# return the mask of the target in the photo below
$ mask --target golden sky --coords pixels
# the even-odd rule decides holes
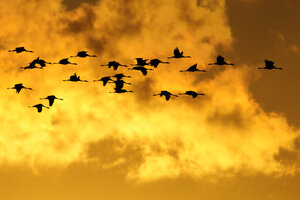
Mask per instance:
[[[300,158],[299,119],[299,61],[300,46],[298,24],[300,3],[295,0],[282,1],[278,0],[141,0],[64,0],[0,0],[0,7],[0,72],[1,89],[0,94],[0,189],[1,199],[14,200],[47,200],[146,199],[269,200],[298,199],[300,194],[297,186],[300,182],[299,169]],[[145,77],[139,72],[122,69],[117,70],[134,77],[126,80],[134,85],[125,87],[135,93],[111,94],[112,86],[103,87],[100,83],[91,81],[103,76],[114,75],[114,70],[99,67],[114,59],[123,64],[133,64],[136,57],[166,59],[177,46],[193,58],[172,60],[170,65],[160,65]],[[70,58],[77,66],[48,65],[45,69],[24,70],[20,69],[39,56],[49,62],[56,62],[86,49],[90,54],[96,54],[98,58]],[[162,98],[152,96],[162,90],[167,90],[176,93],[193,90],[207,94],[196,99],[184,96],[167,102]],[[52,108],[39,113],[27,106],[46,102],[38,99],[52,94],[65,100],[55,102]],[[219,53],[236,66],[216,67],[208,66]],[[264,59],[274,60],[276,65],[286,70],[270,71],[256,70],[264,65]],[[206,69],[208,73],[180,73],[179,71],[196,63],[202,69]],[[75,72],[90,83],[62,82]],[[17,83],[23,83],[33,91],[24,90],[19,94],[7,89]],[[35,52],[16,54],[7,51],[21,45]]]

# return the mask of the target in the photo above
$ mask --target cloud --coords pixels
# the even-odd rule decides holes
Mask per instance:
[[[282,149],[289,147],[298,133],[287,122],[283,115],[264,112],[253,98],[249,90],[249,85],[253,72],[246,66],[229,67],[222,70],[208,70],[208,75],[203,74],[199,75],[184,73],[178,73],[180,69],[197,62],[200,66],[206,66],[216,54],[216,46],[230,47],[232,43],[231,31],[226,19],[226,5],[224,0],[206,1],[197,6],[196,1],[152,1],[102,0],[95,4],[84,3],[70,11],[59,1],[25,1],[21,0],[16,3],[9,1],[0,1],[1,13],[6,17],[0,18],[0,24],[4,31],[0,33],[0,41],[3,41],[0,56],[1,71],[0,75],[1,85],[7,87],[19,81],[35,89],[31,92],[22,92],[18,95],[9,90],[1,90],[1,110],[0,163],[11,165],[27,165],[37,170],[44,167],[66,167],[75,162],[94,163],[105,169],[118,168],[125,170],[127,178],[141,181],[151,181],[167,177],[176,178],[185,173],[198,179],[209,175],[222,176],[229,171],[231,176],[238,172],[271,174],[286,171],[285,166],[274,156]],[[170,60],[170,65],[159,66],[156,70],[150,72],[147,78],[138,73],[124,69],[119,71],[134,77],[129,81],[134,85],[125,87],[135,91],[131,94],[111,94],[112,86],[104,87],[95,83],[67,83],[61,81],[76,71],[83,79],[93,80],[102,76],[115,74],[112,71],[97,67],[111,60],[117,60],[125,64],[132,64],[135,57],[158,58],[166,60],[176,45],[193,59]],[[68,66],[52,65],[43,70],[22,71],[18,69],[38,56],[52,62],[74,54],[80,50],[87,50],[93,54],[97,54],[98,58],[71,58],[79,66]],[[188,90],[204,91],[207,95],[193,100],[189,97],[182,97],[168,101],[151,95],[162,90],[169,90],[174,93],[182,92]],[[54,107],[39,114],[26,106],[40,103],[39,98],[53,93],[65,100],[55,103]],[[24,46],[35,51],[35,54],[13,54],[6,51],[17,46]]]

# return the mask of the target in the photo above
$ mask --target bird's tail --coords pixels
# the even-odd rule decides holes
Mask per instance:
[[[88,55],[88,57],[98,57],[95,55]]]
[[[69,64],[76,65],[77,65],[77,63],[71,63]]]
[[[33,53],[33,51],[26,50],[26,52]]]

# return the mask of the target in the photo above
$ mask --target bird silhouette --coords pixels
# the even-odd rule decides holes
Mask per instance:
[[[133,85],[130,83],[128,83],[123,80],[116,80],[118,81],[113,81],[114,84],[115,82],[115,87],[117,90],[121,90],[124,86],[124,84]]]
[[[151,59],[149,63],[147,63],[155,68],[157,68],[160,63],[167,64],[171,64],[168,62],[164,62],[158,59]]]
[[[103,82],[103,86],[104,86],[109,82],[107,81],[112,81],[111,77],[109,76],[105,76],[107,77],[103,77],[97,80],[94,80],[94,82],[98,81],[102,81]]]
[[[265,62],[265,67],[259,68],[257,69],[265,69],[270,70],[274,69],[283,70],[283,68],[281,68],[274,66],[274,62],[266,59],[264,62]]]
[[[35,64],[39,64],[41,68],[46,67],[46,64],[53,64],[50,62],[46,62],[46,61],[42,59],[41,60],[39,56],[38,58],[32,61],[31,64],[32,62],[35,66]]]
[[[181,53],[178,48],[179,47],[176,47],[173,52],[173,56],[172,57],[168,57],[169,59],[172,58],[192,58],[189,56],[183,56],[183,50]]]
[[[148,75],[147,74],[147,71],[150,70],[154,70],[152,69],[148,69],[142,66],[138,66],[140,67],[134,67],[128,70],[136,70],[141,71],[144,76]]]
[[[131,65],[142,66],[149,65],[149,63],[147,63],[147,61],[148,59],[139,58],[135,58],[137,62],[137,64],[133,64]]]
[[[15,53],[28,52],[33,53],[33,51],[26,50],[24,47],[17,47],[13,50],[7,50],[10,52],[17,52]]]
[[[54,64],[58,64],[67,65],[68,64],[77,65],[77,63],[72,63],[67,59],[69,58],[63,58],[65,59],[61,59],[58,63],[52,63]]]
[[[128,77],[126,78],[131,78],[131,76],[127,76],[122,73],[118,73],[120,74],[116,74],[113,76],[111,77],[115,77],[117,80],[121,80],[123,78]]]
[[[30,69],[35,69],[35,68],[39,69],[43,69],[43,67],[37,67],[34,62],[31,62],[28,66],[24,67],[20,67],[20,68],[25,70]]]
[[[194,98],[195,98],[199,95],[206,95],[202,93],[198,93],[193,91],[187,91],[184,93],[180,93],[177,95],[189,95],[193,97]]]
[[[45,106],[42,104],[37,104],[33,106],[29,106],[29,107],[33,107],[37,108],[37,110],[39,113],[43,111],[42,110],[43,107],[49,109],[49,107]]]
[[[206,70],[200,70],[197,68],[197,64],[195,64],[193,65],[186,70],[180,70],[180,72],[197,72],[195,71],[202,72],[206,72]]]
[[[158,94],[153,94],[153,96],[161,96],[159,97],[165,96],[166,101],[170,101],[169,100],[171,96],[178,97],[178,96],[171,93],[167,91],[162,91]]]
[[[23,89],[27,89],[32,90],[32,88],[24,87],[22,83],[18,83],[20,84],[15,84],[14,87],[10,88],[6,88],[9,89],[16,89],[16,93],[21,93],[19,92]]]
[[[45,98],[40,98],[41,100],[45,99],[49,101],[49,106],[51,107],[53,104],[55,99],[60,100],[64,100],[60,98],[58,98],[54,95],[50,95]]]
[[[38,57],[38,58],[32,61],[29,65],[25,67],[22,67],[20,68],[25,70],[28,69],[36,69],[34,68],[43,69],[46,65],[47,64],[52,64],[49,62],[44,61],[46,60],[40,59],[40,57]],[[39,64],[40,66],[41,67],[37,67],[36,64]]]
[[[65,81],[80,82],[89,82],[86,80],[81,80],[79,75],[78,77],[75,72],[73,75],[72,74],[68,80],[62,80]]]
[[[98,57],[95,55],[91,55],[87,54],[87,51],[81,51],[79,52],[78,52],[76,56],[69,56],[72,57],[79,57],[83,58],[88,57]]]
[[[103,66],[108,66],[108,68],[114,67],[112,68],[115,70],[117,70],[119,66],[128,67],[127,65],[123,65],[116,61],[109,61],[111,62],[107,62],[109,63],[105,65],[100,65]]]
[[[211,63],[207,65],[235,65],[232,63],[227,63],[224,58],[224,57],[219,55],[219,57],[218,55],[215,63]]]
[[[109,92],[112,93],[121,93],[132,92],[134,91],[128,91],[125,89],[114,88],[114,92]]]

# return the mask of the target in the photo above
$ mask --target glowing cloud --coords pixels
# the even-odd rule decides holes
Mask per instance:
[[[102,0],[94,4],[82,4],[74,10],[67,10],[61,1],[11,1],[5,0],[0,2],[0,24],[3,30],[0,34],[1,49],[0,54],[1,71],[0,76],[2,88],[21,82],[33,88],[33,91],[23,91],[18,95],[8,90],[1,90],[1,105],[0,164],[16,164],[25,163],[34,168],[53,166],[62,167],[76,161],[83,162],[99,162],[103,168],[122,167],[127,170],[128,177],[144,181],[148,181],[166,177],[174,178],[186,173],[195,177],[232,175],[236,172],[269,174],[290,171],[276,156],[285,149],[292,149],[293,141],[298,133],[288,125],[284,116],[274,113],[265,113],[252,97],[248,87],[253,72],[245,66],[221,67],[205,67],[216,55],[215,48],[219,45],[230,48],[232,41],[230,29],[227,23],[225,0],[188,1],[154,0],[139,1],[135,0]],[[104,87],[95,83],[67,83],[61,81],[76,71],[84,79],[93,80],[102,76],[110,75],[114,73],[99,66],[115,59],[123,63],[132,64],[135,57],[158,58],[166,60],[176,46],[192,57],[191,59],[169,60],[172,64],[160,66],[145,78],[138,73],[124,69],[120,71],[135,77],[130,80],[134,94],[111,94],[112,86]],[[87,50],[99,57],[83,59],[72,58],[79,66],[68,66],[50,65],[43,70],[19,70],[38,56],[52,62],[74,55],[81,50]],[[192,90],[204,92],[206,96],[195,99],[183,97],[166,102],[161,98],[152,96],[161,90],[169,90],[176,93]],[[54,94],[65,100],[57,103],[49,110],[38,113],[26,107],[39,102],[39,98]],[[199,75],[178,72],[196,62],[209,72]],[[25,46],[35,54],[13,54],[6,51],[17,46]],[[110,148],[103,148],[104,141],[109,141]]]

